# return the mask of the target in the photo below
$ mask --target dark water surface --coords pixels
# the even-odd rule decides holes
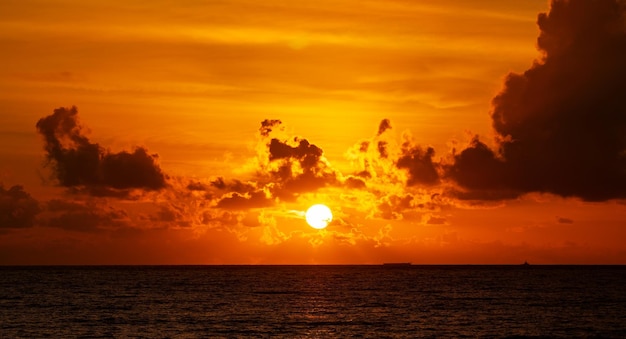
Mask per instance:
[[[108,267],[0,267],[0,338],[73,337],[319,337],[496,337],[519,336],[582,337],[626,337],[626,266],[415,266],[400,268],[372,266],[112,266]]]

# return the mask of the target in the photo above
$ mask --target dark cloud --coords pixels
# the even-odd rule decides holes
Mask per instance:
[[[569,218],[559,217],[556,218],[558,224],[573,224],[574,222],[574,220]]]
[[[189,227],[193,224],[188,220],[189,216],[187,212],[184,207],[178,204],[172,203],[173,204],[159,206],[158,211],[154,214],[150,215],[148,218],[151,222],[156,223],[165,223],[167,228],[178,227],[187,228],[185,227]]]
[[[136,189],[157,190],[166,187],[166,177],[157,163],[158,155],[149,153],[145,148],[139,147],[132,152],[124,151],[117,153],[109,152],[96,143],[92,143],[83,133],[82,127],[78,120],[78,111],[76,107],[55,109],[53,114],[39,120],[36,125],[38,132],[44,137],[47,159],[59,184],[66,187],[104,188],[120,190]],[[91,189],[86,189],[87,193],[91,193]]]
[[[271,160],[290,158],[297,160],[305,171],[315,169],[320,163],[320,158],[323,153],[322,149],[310,143],[305,139],[300,140],[296,139],[294,141],[299,145],[295,146],[291,146],[277,139],[272,139],[269,145],[270,159]]]
[[[268,197],[264,191],[255,191],[248,193],[244,194],[236,193],[229,194],[219,200],[216,207],[224,209],[243,209],[258,208],[269,207],[274,205],[274,200]]]
[[[165,222],[175,222],[182,219],[181,211],[176,209],[171,206],[160,206],[159,211],[155,215],[151,216],[152,221]]]
[[[112,207],[99,205],[92,201],[82,202],[72,201],[68,201],[60,199],[54,199],[47,202],[45,213],[42,216],[41,221],[43,225],[72,231],[85,232],[98,232],[115,229],[127,226],[128,215],[123,210],[119,210]]]
[[[261,122],[261,126],[259,129],[261,136],[266,137],[272,132],[274,128],[278,126],[282,123],[280,120],[270,119],[266,119]]]
[[[446,224],[447,220],[443,217],[429,216],[427,221],[426,224],[431,225],[442,225]]]
[[[520,191],[514,188],[514,178],[511,172],[507,170],[505,162],[498,158],[496,154],[476,137],[470,143],[469,147],[458,154],[454,155],[454,165],[447,169],[447,176],[451,178],[461,185],[464,189],[449,192],[451,195],[463,200],[498,200],[514,198],[520,195]]]
[[[410,145],[407,141],[402,148],[402,153],[396,163],[398,168],[407,170],[409,176],[407,182],[407,186],[422,185],[432,185],[439,182],[439,175],[437,171],[438,165],[433,162],[433,157],[435,153],[434,149],[430,147],[423,149],[422,147],[415,145]]]
[[[119,189],[132,188],[159,189],[165,187],[165,177],[156,162],[157,154],[148,154],[146,149],[140,147],[135,149],[132,153],[124,151],[117,153],[108,153],[103,156],[101,161],[102,175],[102,181],[104,185]]]
[[[392,128],[391,124],[389,119],[384,119],[380,122],[378,132],[377,131],[377,136],[379,136],[383,134],[387,130]]]
[[[127,190],[123,190],[102,186],[93,186],[89,187],[83,186],[68,187],[68,192],[75,194],[85,194],[90,195],[94,197],[109,198],[116,198],[128,200],[135,200],[140,198],[141,194]]]
[[[529,192],[546,192],[564,196],[576,196],[585,200],[598,201],[616,198],[626,198],[626,61],[626,27],[624,2],[615,0],[553,0],[549,13],[539,14],[538,24],[541,31],[537,46],[545,55],[523,74],[509,74],[505,81],[504,88],[493,100],[492,119],[498,142],[498,151],[493,151],[476,139],[468,148],[456,155],[454,164],[448,168],[448,175],[466,189],[473,190],[470,194],[477,198],[483,195],[497,196],[499,192],[517,195]]]
[[[235,179],[227,181],[223,177],[219,177],[211,182],[211,186],[212,186],[220,190],[223,190],[240,193],[250,192],[256,189],[256,186],[251,183],[243,182],[239,180]]]
[[[344,180],[344,184],[347,188],[358,189],[363,189],[367,188],[365,181],[360,178],[358,178],[353,176],[349,176]]]
[[[323,150],[306,139],[295,137],[289,140],[282,140],[275,138],[268,138],[267,146],[269,166],[266,173],[262,173],[259,179],[262,182],[267,179],[269,185],[268,189],[272,196],[285,200],[292,200],[300,193],[315,191],[325,186],[339,184],[336,174],[323,157]],[[268,126],[274,127],[281,123],[277,120],[264,120],[261,124],[261,136],[269,137]],[[262,178],[267,174],[269,178]]]
[[[306,172],[294,176],[276,186],[272,190],[273,194],[283,200],[293,200],[299,193],[314,192],[326,186],[335,186],[340,184],[336,177],[334,172]]]
[[[355,173],[355,176],[365,179],[369,179],[372,178],[372,175],[369,171],[365,170],[364,170],[357,173]]]
[[[6,189],[0,183],[0,229],[5,228],[22,228],[34,226],[35,218],[40,211],[39,205],[37,201],[24,191],[22,186],[17,185]]]
[[[186,188],[191,191],[206,191],[208,188],[208,186],[203,183],[197,181],[193,181],[188,184],[187,184]]]
[[[354,188],[365,188],[365,183],[360,179],[355,178],[342,182],[323,156],[323,150],[306,139],[295,137],[283,139],[278,138],[274,132],[282,124],[280,120],[271,120],[267,119],[262,121],[259,130],[260,135],[265,147],[259,154],[259,167],[253,177],[248,181],[218,177],[206,185],[193,182],[187,186],[188,190],[208,191],[206,198],[213,200],[216,208],[228,210],[237,210],[253,208],[262,208],[275,205],[279,201],[293,201],[302,193],[313,192],[321,188],[331,185]]]
[[[438,163],[432,161],[436,151],[431,147],[423,147],[414,143],[411,137],[406,137],[401,147],[399,157],[395,162],[396,168],[407,170],[408,177],[407,182],[407,186],[415,186],[417,185],[428,186],[436,184],[440,182],[440,178],[438,170],[440,166]],[[390,155],[387,150],[388,143],[379,140],[378,147],[379,154],[381,158],[386,158]],[[380,124],[379,131],[391,128],[390,123],[388,119],[384,119]]]

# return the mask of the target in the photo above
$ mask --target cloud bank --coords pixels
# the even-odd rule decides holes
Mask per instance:
[[[545,55],[523,74],[510,73],[506,78],[503,89],[493,100],[492,120],[498,143],[497,150],[492,150],[476,138],[467,148],[454,155],[454,163],[447,168],[447,176],[459,184],[464,190],[457,195],[462,198],[491,199],[516,196],[530,192],[545,192],[567,197],[577,197],[591,201],[600,201],[617,198],[626,198],[626,61],[626,27],[624,2],[615,0],[553,0],[549,13],[540,14],[537,21],[541,32],[538,39],[538,47]]]

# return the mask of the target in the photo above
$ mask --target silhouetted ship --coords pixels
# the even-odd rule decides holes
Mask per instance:
[[[522,264],[520,265],[525,267],[527,266],[530,266],[530,264],[526,261]]]
[[[383,266],[386,267],[407,267],[411,266],[411,263],[409,262],[404,262],[400,263],[383,263]]]

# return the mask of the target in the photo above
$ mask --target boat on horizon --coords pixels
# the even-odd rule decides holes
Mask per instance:
[[[408,267],[412,265],[410,262],[391,262],[389,263],[383,263],[383,266],[388,267]]]

